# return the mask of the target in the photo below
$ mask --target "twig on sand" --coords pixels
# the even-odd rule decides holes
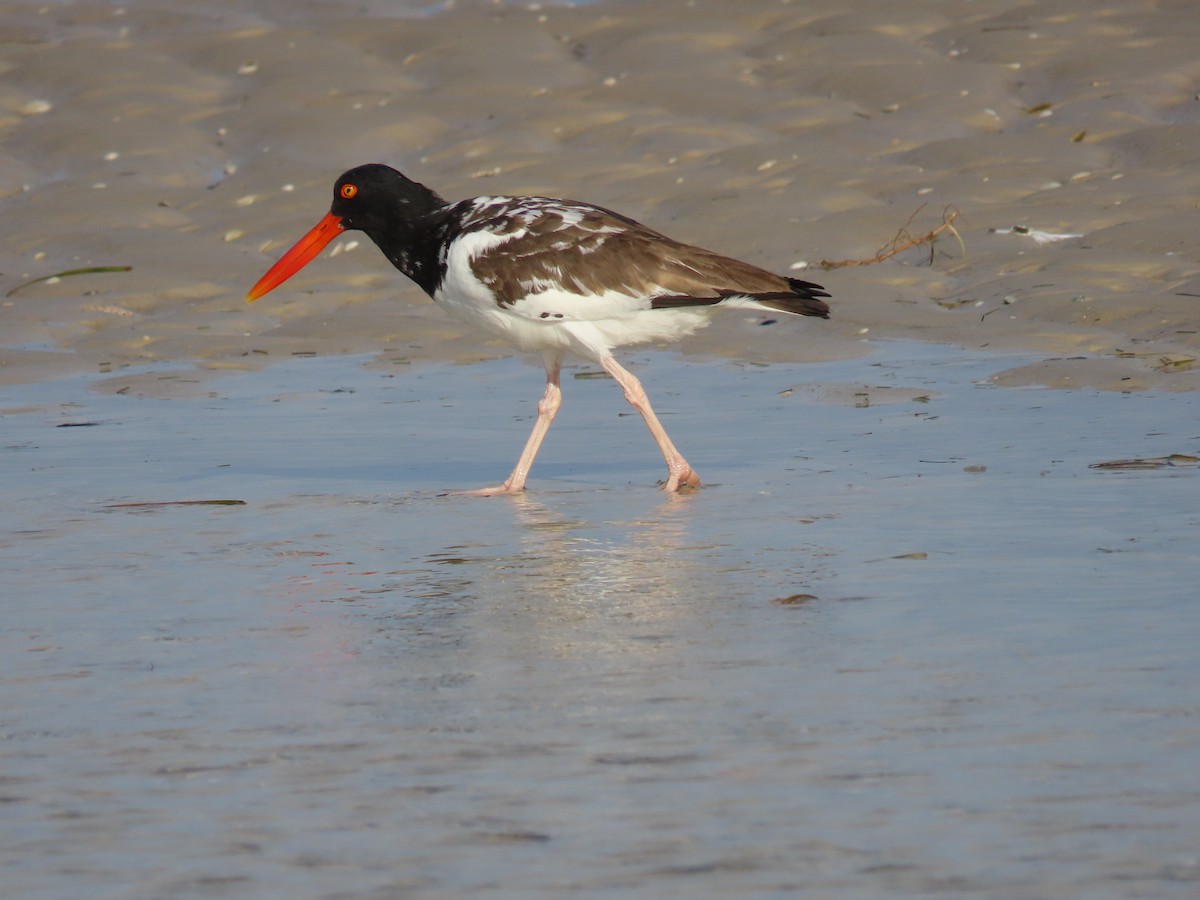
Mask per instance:
[[[132,270],[132,266],[96,266],[68,270],[30,280],[18,285],[7,292],[4,297],[12,297],[18,292],[32,285],[72,276],[100,273],[125,272]]]
[[[926,234],[918,237],[911,234],[909,227],[918,214],[926,207],[923,203],[913,213],[892,239],[878,250],[874,257],[866,259],[832,261],[823,259],[817,265],[826,270],[843,267],[868,265],[882,262],[899,253],[928,243],[930,251],[930,264],[933,263],[935,242],[940,235],[947,232],[955,237],[965,257],[965,246],[953,223],[958,214],[958,210],[950,206],[944,207],[942,224]]]
[[[212,499],[210,500],[186,500],[164,501],[144,501],[107,504],[104,508],[150,508],[170,506],[245,506],[247,501],[232,499]]]

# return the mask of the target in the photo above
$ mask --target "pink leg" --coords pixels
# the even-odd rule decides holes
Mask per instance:
[[[699,477],[672,443],[654,412],[639,380],[615,361],[610,355],[600,360],[602,366],[618,383],[624,391],[625,399],[640,413],[665,459],[668,470],[668,480],[661,486],[664,491],[673,492],[685,487],[698,488],[701,483]]]
[[[466,494],[482,496],[523,492],[528,475],[541,444],[562,404],[560,382],[561,354],[547,353],[545,357],[546,381],[545,392],[537,407],[538,415],[530,435],[513,471],[503,484],[482,489],[459,492]]]

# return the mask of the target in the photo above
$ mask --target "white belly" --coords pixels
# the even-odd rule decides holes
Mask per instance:
[[[549,288],[533,294],[508,307],[499,305],[490,290],[476,277],[469,264],[472,247],[459,242],[448,255],[446,275],[432,298],[450,314],[510,343],[524,351],[570,351],[594,360],[607,356],[614,347],[650,342],[676,340],[707,324],[716,306],[651,310],[649,298],[611,292],[601,295],[582,295]]]

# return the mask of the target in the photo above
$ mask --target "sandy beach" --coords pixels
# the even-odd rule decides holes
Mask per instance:
[[[339,3],[260,3],[252,13],[227,3],[10,3],[3,24],[0,278],[0,380],[10,383],[166,360],[211,371],[260,366],[296,353],[379,352],[411,359],[463,359],[508,353],[467,336],[353,234],[280,296],[251,308],[241,298],[260,273],[328,207],[332,179],[354,163],[386,161],[451,198],[494,192],[577,197],[615,208],[676,236],[785,273],[805,264],[834,294],[834,319],[796,340],[796,328],[768,339],[734,323],[699,335],[684,351],[791,361],[853,355],[863,335],[912,337],[974,348],[1035,350],[1047,359],[1003,375],[1005,383],[1174,390],[1195,388],[1200,271],[1194,237],[1200,224],[1200,66],[1194,52],[1200,21],[1189,3],[981,2],[857,3],[841,13],[803,2],[614,3],[577,4],[451,3],[429,16],[381,1],[348,16]],[[916,237],[939,225],[950,208],[964,245],[949,237],[875,265],[814,272],[817,262],[868,259],[905,227]],[[20,286],[61,271],[112,265],[132,268]]]
[[[0,873],[6,897],[63,898],[815,897],[844,900],[946,897],[1194,900],[1200,876],[1199,694],[1200,474],[1200,16],[1191,0],[1030,0],[553,2],[17,2],[0,14],[0,610]],[[535,414],[543,373],[443,314],[361,235],[347,234],[285,286],[248,306],[246,289],[328,209],[335,177],[368,160],[389,163],[448,197],[529,193],[571,197],[617,209],[669,235],[827,286],[832,319],[796,321],[733,312],[679,345],[622,351],[705,487],[676,495],[655,490],[663,460],[611,381],[579,363],[564,369],[564,407],[521,497],[448,497],[508,473]],[[916,245],[864,266],[888,246]]]

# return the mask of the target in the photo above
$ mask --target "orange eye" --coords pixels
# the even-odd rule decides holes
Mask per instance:
[[[358,189],[356,185],[348,183],[342,186],[340,190],[340,195],[345,199],[351,199],[356,196]]]

